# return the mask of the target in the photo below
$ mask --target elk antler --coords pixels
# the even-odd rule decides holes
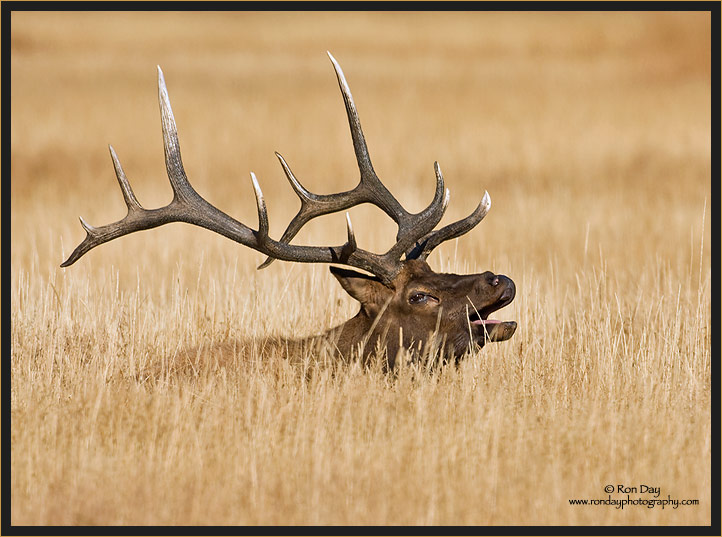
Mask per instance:
[[[255,175],[251,174],[258,210],[259,230],[253,230],[210,204],[195,191],[187,179],[182,163],[176,127],[162,71],[158,66],[158,85],[166,167],[174,196],[167,206],[157,209],[144,209],[135,196],[113,148],[109,147],[117,178],[128,210],[127,216],[117,222],[96,228],[79,219],[88,235],[61,266],[68,267],[94,247],[124,235],[173,222],[185,222],[208,229],[269,256],[259,268],[267,267],[273,259],[314,263],[339,263],[369,271],[386,283],[391,282],[401,268],[401,256],[424,259],[440,243],[465,233],[481,221],[491,205],[487,192],[477,209],[466,218],[433,232],[443,215],[449,198],[439,166],[435,163],[437,183],[434,199],[426,209],[414,215],[406,211],[384,186],[374,172],[352,96],[340,67],[329,52],[344,99],[361,178],[356,188],[346,192],[329,195],[317,195],[306,190],[298,181],[281,155],[276,154],[294,190],[301,200],[301,208],[278,242],[268,236],[268,219],[264,198]],[[319,247],[288,244],[305,223],[315,217],[344,210],[363,203],[374,204],[388,214],[398,225],[397,243],[382,256],[357,248],[350,220],[347,213],[347,242],[340,246]]]

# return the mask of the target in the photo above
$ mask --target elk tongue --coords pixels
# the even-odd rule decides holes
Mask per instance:
[[[503,321],[492,319],[477,319],[479,320],[475,320],[471,321],[471,324],[480,325],[492,325],[501,323]]]

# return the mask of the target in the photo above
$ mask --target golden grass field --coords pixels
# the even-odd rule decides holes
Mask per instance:
[[[709,525],[711,516],[710,17],[705,13],[12,13],[11,357],[11,523],[20,525],[219,524]],[[433,160],[440,161],[452,199],[442,224],[467,215],[487,189],[494,206],[473,232],[439,247],[428,259],[434,269],[464,273],[494,270],[514,279],[518,297],[496,317],[519,321],[511,341],[490,345],[462,362],[426,373],[407,366],[394,376],[355,365],[317,370],[310,378],[280,357],[245,356],[231,367],[209,366],[147,378],[139,372],[162,366],[178,349],[229,340],[318,334],[355,314],[357,308],[324,267],[277,262],[263,272],[254,270],[264,256],[197,227],[175,224],[122,238],[92,251],[69,269],[58,266],[85,236],[77,216],[101,226],[126,214],[106,146],[112,143],[142,205],[156,208],[172,199],[164,167],[156,84],[156,64],[164,69],[189,179],[205,199],[254,228],[257,222],[249,171],[257,173],[269,208],[271,235],[278,238],[299,205],[272,152],[281,152],[305,186],[321,194],[351,188],[359,180],[343,105],[326,49],[339,60],[352,89],[377,173],[405,206],[416,212],[434,196]],[[376,209],[364,206],[351,211],[359,246],[381,252],[394,243],[395,225]],[[630,498],[655,498],[639,486],[659,487],[659,499],[698,500],[696,506],[570,505],[570,499],[624,499],[617,485],[639,487]],[[345,239],[344,217],[337,213],[312,222],[296,238],[298,244],[341,244]]]

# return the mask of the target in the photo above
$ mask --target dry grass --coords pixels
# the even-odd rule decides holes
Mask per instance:
[[[710,524],[710,17],[691,13],[556,14],[202,13],[87,14],[15,13],[12,19],[12,426],[12,524]],[[83,236],[77,216],[99,225],[121,217],[124,210],[105,145],[112,141],[143,205],[152,207],[168,201],[155,90],[155,64],[162,64],[174,107],[186,168],[198,191],[221,208],[255,227],[255,212],[248,172],[255,170],[267,195],[273,236],[278,236],[298,206],[272,153],[279,149],[308,188],[325,193],[352,186],[356,179],[352,148],[327,49],[340,59],[353,90],[377,171],[404,204],[416,211],[433,196],[433,160],[440,160],[452,195],[447,221],[469,213],[486,188],[494,201],[490,216],[470,235],[439,248],[429,261],[438,270],[503,272],[517,281],[518,297],[503,315],[520,323],[512,341],[487,347],[461,364],[428,374],[403,369],[396,378],[354,367],[321,370],[309,379],[276,356],[260,358],[252,349],[233,367],[214,367],[142,381],[136,373],[187,346],[261,336],[317,333],[352,316],[356,307],[323,267],[277,263],[261,273],[253,270],[263,257],[200,229],[178,224],[125,238],[93,251],[70,269],[57,267]],[[700,505],[675,508],[569,506],[572,498],[606,498],[605,484],[661,487],[661,498],[698,499]],[[352,211],[360,246],[380,250],[392,244],[394,227],[371,208]],[[309,225],[298,241],[317,244],[343,241],[343,217],[336,214]]]

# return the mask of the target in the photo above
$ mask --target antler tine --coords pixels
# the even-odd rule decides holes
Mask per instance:
[[[168,93],[161,67],[157,65],[158,75],[158,89],[164,145],[164,150],[167,173],[175,196],[182,199],[190,195],[197,194],[190,184],[185,173],[181,158],[177,129],[169,99]]]
[[[353,252],[357,250],[357,244],[353,228],[350,217],[350,213],[346,212],[347,234],[347,241],[344,247],[344,255],[349,258]]]
[[[367,146],[356,107],[349,87],[342,70],[338,62],[328,50],[327,53],[333,65],[344,101],[350,127],[354,149],[361,174],[361,180],[373,183],[381,183],[376,175],[371,162]]]
[[[257,204],[259,225],[259,229],[256,233],[260,244],[268,239],[268,232],[269,228],[267,212],[265,201],[260,186],[254,173],[250,172],[251,177]]]
[[[429,233],[420,239],[412,250],[406,256],[407,259],[416,259],[425,260],[432,250],[443,242],[460,236],[468,232],[479,223],[486,215],[491,207],[491,201],[488,192],[486,192],[478,206],[470,215],[465,218],[448,225],[438,230]]]
[[[354,232],[349,213],[347,211],[346,215],[347,227],[347,231],[348,243],[353,251],[357,249],[357,245]]]
[[[122,168],[121,164],[113,147],[109,145],[109,149],[118,181],[127,207],[129,212],[133,211],[144,210],[135,196],[131,186]]]

